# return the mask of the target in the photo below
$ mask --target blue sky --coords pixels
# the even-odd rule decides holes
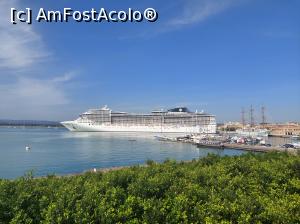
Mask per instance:
[[[167,108],[180,105],[187,106],[193,110],[203,110],[216,115],[219,122],[240,119],[241,107],[249,108],[252,103],[256,110],[256,119],[260,122],[260,107],[265,104],[268,120],[274,122],[282,122],[290,120],[300,121],[300,2],[296,0],[179,0],[125,1],[68,0],[64,1],[0,0],[0,118],[21,119],[65,120],[74,119],[80,113],[89,108],[99,107],[105,104],[115,110],[138,112],[146,112],[155,108]],[[22,24],[10,25],[10,7],[21,9],[29,7],[36,13],[40,7],[50,10],[61,10],[65,7],[81,10],[104,7],[108,9],[125,10],[129,8],[142,10],[149,7],[155,8],[159,14],[159,19],[154,23],[145,22],[139,23],[39,23],[35,22],[31,25]]]

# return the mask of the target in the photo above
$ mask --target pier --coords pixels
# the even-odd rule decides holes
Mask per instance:
[[[225,143],[218,145],[214,144],[210,144],[196,143],[197,147],[202,148],[207,148],[226,149],[224,148],[230,149],[234,149],[247,151],[254,152],[275,152],[273,151],[282,152],[297,153],[298,150],[294,148],[287,148],[277,147],[273,146],[269,147],[257,145],[251,145],[239,144],[229,143]]]
[[[299,147],[289,148],[291,147],[286,147],[286,145],[290,145],[292,144],[287,144],[282,146],[280,145],[277,146],[269,144],[261,144],[256,142],[248,143],[244,142],[242,143],[234,142],[230,142],[223,137],[225,136],[218,136],[222,138],[220,139],[201,139],[193,138],[190,136],[187,136],[183,137],[172,138],[166,137],[161,137],[157,138],[158,140],[163,141],[177,142],[184,143],[188,143],[196,145],[199,148],[203,148],[226,149],[231,149],[242,150],[252,152],[265,152],[263,153],[271,152],[286,152],[290,153],[295,154],[299,153],[300,151]],[[253,138],[250,139],[254,140]]]

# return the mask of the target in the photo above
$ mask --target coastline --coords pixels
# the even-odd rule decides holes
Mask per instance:
[[[101,168],[94,167],[90,169],[77,173],[73,173],[62,175],[58,175],[54,174],[55,177],[64,178],[62,177],[67,177],[80,176],[89,173],[103,173],[103,174],[115,171],[130,169],[134,167],[141,168],[145,168],[150,167],[148,163],[152,164],[152,163],[161,165],[165,162],[158,162],[151,160],[149,162],[147,161],[144,163],[134,165],[122,166],[117,166]],[[233,148],[224,148],[229,150],[231,149],[233,150],[246,151],[245,154],[258,153],[264,153],[262,154],[271,153],[286,153],[291,155],[294,156],[300,155],[300,150],[295,149],[277,150],[272,150],[272,149],[267,151],[265,150],[263,151],[247,149]],[[178,161],[174,160],[177,163],[189,163],[200,160],[204,157],[200,158],[200,157],[196,159],[186,160],[182,160]],[[48,175],[44,176],[40,176],[34,178],[47,178]],[[215,156],[217,154],[211,153]],[[243,155],[238,155],[240,156],[244,155],[242,154]]]
[[[228,149],[241,150],[251,152],[261,152],[265,153],[274,152],[285,152],[293,154],[298,154],[296,153],[300,152],[300,149],[292,148],[286,148],[271,146],[273,147],[268,147],[256,145],[246,145],[230,143],[226,143],[224,144],[223,145],[224,149]],[[211,146],[209,147],[214,148],[214,146],[208,145],[206,147]],[[218,148],[220,146],[215,146],[215,148]],[[205,146],[206,145],[202,146],[205,147]]]

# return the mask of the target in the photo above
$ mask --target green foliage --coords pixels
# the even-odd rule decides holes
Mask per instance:
[[[14,180],[0,180],[0,223],[157,223],[300,223],[300,157],[281,153],[270,153],[266,154],[248,154],[232,157],[220,157],[216,155],[210,155],[202,159],[178,163],[172,160],[167,160],[163,163],[159,164],[149,160],[146,167],[134,167],[103,173],[86,173],[78,176],[58,177],[52,175],[42,178],[33,178],[33,173],[28,173],[24,177]]]

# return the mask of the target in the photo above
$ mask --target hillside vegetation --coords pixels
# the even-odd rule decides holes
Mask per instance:
[[[249,154],[233,157],[222,157],[211,155],[195,161],[178,163],[169,160],[160,165],[148,160],[148,167],[134,167],[103,173],[86,173],[81,175],[64,177],[49,176],[44,178],[34,178],[30,175],[14,180],[0,180],[0,223],[300,223],[300,156],[295,156],[282,153],[270,153],[268,154]]]

